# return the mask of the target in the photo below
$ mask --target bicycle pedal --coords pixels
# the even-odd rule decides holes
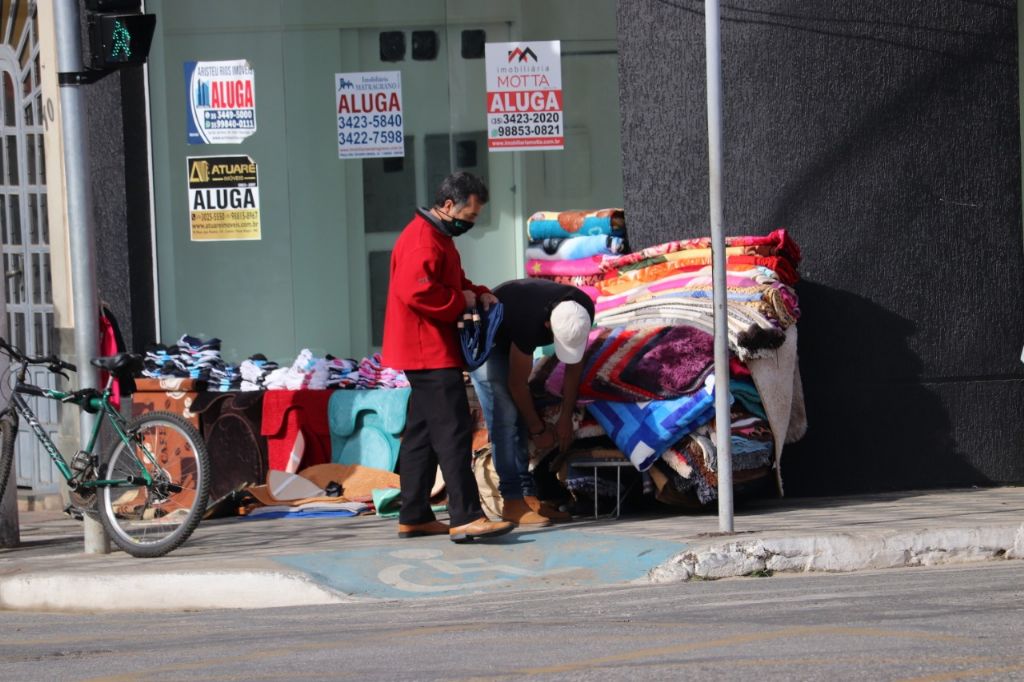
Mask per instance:
[[[64,507],[63,512],[75,520],[79,521],[83,521],[83,511],[73,505],[70,504]]]

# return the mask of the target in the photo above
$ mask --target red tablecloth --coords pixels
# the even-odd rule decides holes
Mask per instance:
[[[333,390],[268,390],[264,394],[261,432],[267,438],[269,469],[285,470],[298,434],[302,433],[305,446],[300,468],[331,462],[331,444],[328,420],[328,403]]]

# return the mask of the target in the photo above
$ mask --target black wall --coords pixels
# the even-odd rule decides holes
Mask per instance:
[[[145,108],[145,82],[142,67],[126,67],[84,87],[85,91],[95,223],[98,292],[102,301],[108,304],[116,318],[129,350],[140,351],[156,338],[150,215],[149,157],[146,132],[148,125]],[[83,31],[87,20],[84,3],[80,2]],[[83,33],[83,49],[88,60],[88,39]]]
[[[721,8],[725,151],[724,192],[726,234],[759,234],[785,226],[803,249],[799,348],[810,429],[804,440],[784,451],[783,472],[788,494],[803,495],[1024,481],[1024,374],[1020,359],[1024,333],[1024,248],[1022,244],[1016,2],[1012,0],[921,0],[841,2],[814,0],[730,0]],[[628,228],[634,247],[709,233],[703,1],[693,0],[621,0],[618,5],[623,166]]]

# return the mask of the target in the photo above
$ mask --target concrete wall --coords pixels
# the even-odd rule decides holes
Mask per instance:
[[[727,234],[761,233],[786,226],[803,248],[801,295],[800,352],[810,428],[806,439],[786,451],[782,468],[790,495],[1024,481],[1024,373],[1019,359],[1024,332],[1017,20],[1014,0],[971,3],[936,0],[843,3],[788,0],[735,0],[722,9],[725,163],[724,196]],[[618,3],[623,170],[631,239],[637,247],[708,232],[704,27],[703,4],[695,1],[623,0]]]

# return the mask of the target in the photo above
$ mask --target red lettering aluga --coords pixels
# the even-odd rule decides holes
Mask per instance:
[[[545,111],[562,111],[562,94],[560,90],[545,91],[491,92],[488,96],[488,113],[532,112]]]
[[[217,109],[238,108],[252,108],[254,100],[251,80],[238,80],[236,81],[214,81],[210,82],[211,96],[211,108]]]
[[[400,111],[401,107],[398,93],[394,92],[390,93],[378,92],[374,93],[348,94],[340,96],[338,103],[338,114],[375,113],[384,113],[394,111]]]

